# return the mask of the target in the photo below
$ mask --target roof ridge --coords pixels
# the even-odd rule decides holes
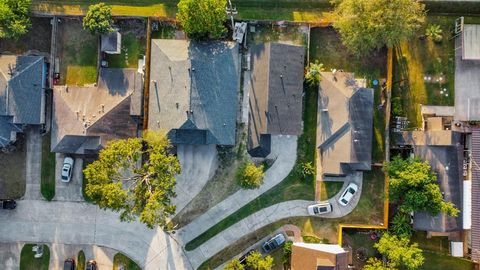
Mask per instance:
[[[133,93],[133,92],[128,95],[124,96],[126,97],[124,98],[109,110],[106,112],[100,117],[96,118],[96,120],[90,123],[86,129],[87,131],[96,123],[101,119],[102,119],[106,116],[110,114],[112,111],[125,102],[127,98],[130,98]]]

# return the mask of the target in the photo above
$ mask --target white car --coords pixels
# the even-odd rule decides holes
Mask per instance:
[[[67,183],[71,181],[72,175],[74,162],[73,158],[69,157],[65,157],[61,173],[61,181]]]
[[[339,199],[339,203],[344,206],[346,206],[354,196],[356,193],[358,189],[358,186],[354,183],[350,183],[342,194]]]
[[[309,215],[320,215],[328,213],[332,211],[332,207],[330,203],[326,202],[325,202],[323,203],[322,203],[311,205],[307,207],[307,212],[308,210]]]

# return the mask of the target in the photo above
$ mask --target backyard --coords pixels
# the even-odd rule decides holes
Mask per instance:
[[[0,39],[0,52],[4,53],[9,52],[13,54],[22,54],[30,51],[35,52],[49,53],[51,46],[51,29],[50,18],[38,17],[32,17],[31,20],[32,26],[28,32],[28,33],[22,36],[17,40],[11,39]]]
[[[146,20],[142,19],[123,19],[116,21],[115,25],[118,26],[122,35],[121,40],[121,53],[117,55],[113,55],[107,54],[106,57],[108,64],[110,68],[138,68],[138,61],[145,53],[146,47]]]
[[[75,85],[81,86],[96,83],[97,81],[97,70],[98,48],[98,38],[87,31],[83,29],[81,20],[78,18],[63,18],[58,28],[58,56],[60,60],[60,84]]]
[[[19,199],[24,195],[26,186],[25,178],[26,180],[26,140],[25,135],[21,134],[17,134],[17,140],[12,146],[8,147],[9,151],[7,152],[0,152],[0,170],[2,173],[0,176],[0,199]]]
[[[452,106],[454,103],[454,81],[455,63],[453,30],[456,17],[450,16],[427,16],[427,22],[423,28],[418,31],[417,35],[408,42],[403,43],[395,49],[392,97],[392,111],[395,116],[406,116],[410,122],[410,128],[422,127],[420,105],[447,105]],[[442,31],[442,38],[437,42],[425,37],[426,28],[433,25],[438,25]],[[479,22],[479,18],[467,18],[465,18],[465,23]]]

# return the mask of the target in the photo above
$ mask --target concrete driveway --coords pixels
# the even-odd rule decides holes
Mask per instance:
[[[8,270],[18,270],[20,266],[20,255],[23,244],[21,243],[0,243],[0,261],[1,269]]]
[[[56,154],[56,172],[55,195],[54,200],[61,201],[85,201],[82,194],[82,190],[83,172],[82,174],[83,166],[83,159],[79,158],[74,158],[74,168],[71,181],[67,183],[61,182],[61,170],[63,166],[63,163],[65,156],[61,154]]]
[[[218,154],[215,145],[177,145],[177,155],[181,164],[182,170],[181,174],[176,177],[177,183],[175,190],[178,196],[172,200],[176,207],[176,212],[178,213],[200,192],[207,182],[214,174],[218,166]]]
[[[17,204],[17,209],[10,211],[0,211],[0,243],[16,243],[20,242],[75,245],[81,245],[105,247],[120,251],[129,257],[145,270],[156,270],[193,269],[189,263],[181,247],[170,236],[159,229],[149,229],[143,224],[137,221],[128,223],[119,221],[119,214],[109,211],[105,211],[92,204],[79,202],[55,201],[50,202],[35,200],[19,200]],[[70,251],[57,251],[58,260]]]
[[[27,147],[26,164],[26,187],[24,199],[32,199],[39,200],[43,199],[40,190],[41,168],[42,143],[42,139],[39,127],[32,127],[27,127],[26,134]],[[50,139],[45,137],[44,139]]]

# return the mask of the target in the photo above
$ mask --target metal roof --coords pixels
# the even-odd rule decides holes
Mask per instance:
[[[236,118],[238,102],[239,78],[240,72],[238,46],[230,42],[196,42],[184,40],[173,40],[153,39],[152,42],[150,75],[149,122],[149,129],[162,129],[168,132],[173,144],[204,144],[235,145]],[[194,138],[198,135],[204,136],[206,133],[206,139],[200,139]],[[176,135],[171,130],[184,129]],[[206,132],[200,132],[196,130],[203,130]]]

